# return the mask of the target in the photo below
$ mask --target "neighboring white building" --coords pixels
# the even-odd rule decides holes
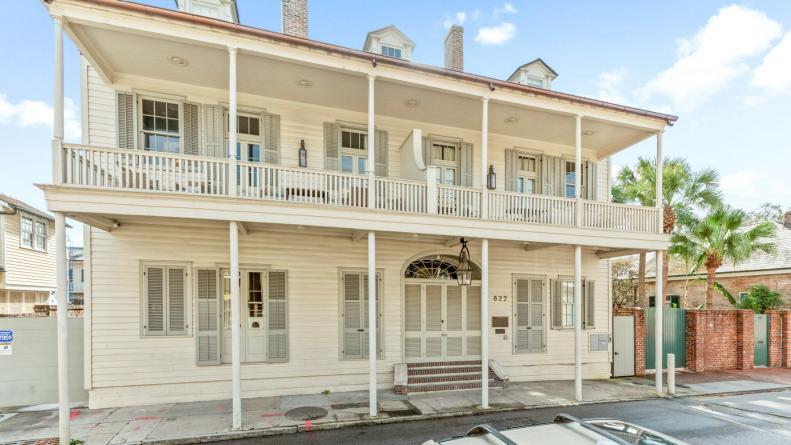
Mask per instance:
[[[128,2],[53,0],[45,2],[82,54],[83,145],[61,144],[56,124],[53,183],[43,186],[50,210],[85,223],[85,384],[92,408],[233,398],[237,415],[239,397],[393,388],[410,391],[488,386],[488,363],[514,381],[575,379],[575,363],[585,378],[606,379],[611,376],[609,257],[642,250],[666,250],[658,209],[609,203],[610,156],[648,138],[658,138],[676,117],[462,72],[456,58],[450,69],[411,63],[406,50],[399,61],[366,44],[367,52],[309,40],[306,23],[289,23],[307,16],[306,1],[283,0],[284,29],[305,35],[289,35]],[[402,364],[421,362],[468,368],[462,381],[403,382]],[[459,261],[461,237],[469,241],[469,270]],[[460,284],[459,275],[471,274],[470,284]]]
[[[54,220],[52,216],[10,196],[0,194],[0,315],[10,315],[33,314],[35,305],[45,305],[50,303],[50,296],[55,290],[55,263]]]
[[[83,247],[68,247],[68,269],[69,291],[69,300],[70,304],[83,305],[84,299],[84,287],[85,277]]]

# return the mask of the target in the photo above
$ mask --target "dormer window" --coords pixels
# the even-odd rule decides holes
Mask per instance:
[[[545,84],[544,79],[537,77],[527,75],[529,76],[525,76],[525,81],[524,83],[529,86],[541,88],[545,88]]]
[[[381,54],[383,55],[400,59],[402,53],[401,49],[388,46],[382,45],[381,50]]]

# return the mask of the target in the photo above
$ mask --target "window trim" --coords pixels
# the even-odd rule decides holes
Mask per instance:
[[[584,307],[587,296],[587,289],[586,284],[588,280],[584,274],[581,278],[582,290],[581,296],[582,300],[582,306]],[[574,276],[566,275],[558,275],[556,279],[559,283],[567,281],[574,283]],[[568,330],[576,328],[573,322],[571,325],[552,326],[551,328],[557,330]],[[583,323],[582,330],[594,330],[596,326],[587,326],[583,318]],[[550,301],[549,303],[550,307],[547,311],[551,311],[552,302],[551,297],[552,289],[550,289]],[[552,315],[550,315],[550,325],[551,324]],[[577,317],[575,313],[573,317]]]
[[[347,358],[344,353],[345,349],[344,332],[345,328],[344,319],[344,310],[345,298],[343,278],[346,273],[358,273],[362,275],[368,275],[368,268],[338,267],[338,330],[338,353],[339,361],[344,362],[352,362],[367,361],[369,358]],[[378,311],[377,328],[381,344],[378,352],[377,361],[386,360],[385,314],[385,306],[383,296],[385,287],[384,276],[385,272],[383,268],[377,268],[376,273],[378,281],[377,307]],[[364,306],[366,311],[368,306]]]
[[[397,47],[392,45],[384,44],[380,44],[380,54],[385,56],[399,59],[403,59],[404,49],[403,47]],[[393,55],[387,54],[385,52],[385,48],[393,51]],[[398,52],[398,55],[395,55],[396,51]]]
[[[19,245],[21,249],[38,252],[47,253],[47,249],[49,244],[49,227],[48,225],[49,221],[43,218],[23,211],[19,211]],[[29,246],[24,244],[23,227],[23,219],[27,219],[31,221],[31,245]],[[44,244],[43,248],[38,248],[36,240],[37,236],[36,231],[36,224],[38,223],[43,224],[44,228]]]
[[[164,133],[157,131],[152,131],[144,130],[143,125],[143,111],[142,100],[150,100],[156,102],[162,102],[166,103],[177,104],[179,115],[178,119],[179,123],[179,150],[176,154],[184,154],[184,98],[172,96],[146,93],[137,93],[135,102],[137,125],[137,136],[138,149],[156,153],[175,154],[167,151],[161,152],[157,152],[153,150],[145,150],[145,140],[144,134],[149,133],[174,136],[172,134]]]
[[[370,140],[367,129],[362,128],[354,125],[341,125],[338,134],[338,164],[340,172],[345,174],[360,175],[366,175],[370,170],[370,166],[368,166],[368,149],[370,145]],[[357,149],[343,146],[343,131],[360,134],[365,136],[365,149]],[[348,172],[343,170],[343,160],[344,156],[352,158],[352,171]],[[359,173],[359,163],[363,159],[367,167],[365,173]]]
[[[193,310],[192,279],[193,267],[191,262],[173,261],[152,261],[142,260],[140,263],[139,275],[140,281],[140,339],[165,338],[188,338],[193,336]],[[164,283],[165,295],[163,298],[163,314],[164,332],[161,334],[149,334],[147,326],[147,312],[146,312],[148,293],[146,282],[145,272],[148,267],[164,267],[167,271],[171,268],[176,268],[183,269],[187,275],[184,280],[184,310],[185,328],[183,334],[169,334],[170,328],[167,314],[169,303],[169,289],[166,282]]]
[[[540,167],[540,159],[538,154],[516,152],[518,165],[517,172],[517,189],[520,189],[520,181],[524,181],[525,187],[524,191],[519,191],[519,193],[530,194],[536,195],[541,194],[539,177]],[[535,169],[534,171],[524,170],[521,167],[523,158],[532,158],[534,161]],[[534,189],[532,193],[528,192],[527,184],[531,178],[534,182]]]
[[[563,183],[564,197],[571,199],[576,199],[576,189],[575,192],[575,196],[569,197],[566,192],[569,186],[576,188],[576,183],[567,183],[567,174],[569,173],[567,170],[569,164],[573,165],[575,170],[574,173],[577,174],[576,169],[576,159],[571,160],[564,156],[563,160],[565,163],[563,173]],[[587,177],[586,168],[586,164],[587,160],[583,158],[580,163],[581,174],[580,177],[580,193],[579,195],[581,199],[586,199],[587,194],[586,181]]]

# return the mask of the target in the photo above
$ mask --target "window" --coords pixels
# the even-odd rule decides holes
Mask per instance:
[[[457,185],[456,177],[457,159],[459,152],[459,146],[449,143],[432,143],[432,152],[433,164],[439,168],[437,179],[437,184],[452,185]]]
[[[545,84],[543,79],[538,77],[528,75],[528,76],[525,77],[525,84],[529,86],[541,88],[545,88]]]
[[[341,129],[341,170],[346,173],[358,174],[363,175],[367,173],[367,133],[364,131],[348,129]]]
[[[188,334],[189,320],[188,298],[190,294],[188,274],[189,266],[185,264],[144,264],[142,268],[142,287],[143,291],[142,320],[143,324],[142,331],[144,336],[183,336]]]
[[[381,54],[383,55],[400,59],[402,54],[401,49],[388,46],[382,45],[381,50]]]
[[[552,327],[558,329],[569,328],[574,327],[575,319],[574,294],[575,286],[574,279],[568,276],[564,276],[552,281],[551,286],[551,307]],[[595,282],[586,280],[583,276],[581,293],[582,301],[582,325],[583,329],[592,329],[595,325]]]
[[[254,136],[260,136],[260,119],[256,117],[241,115],[237,115],[237,133],[240,134]]]
[[[143,148],[146,150],[162,152],[176,153],[180,153],[180,104],[176,102],[172,102],[161,100],[141,99],[142,113],[142,122]]]
[[[740,291],[738,300],[740,304],[741,303],[743,302],[747,299],[748,295],[748,292],[741,292]]]
[[[575,169],[575,161],[565,161],[565,183],[566,197],[571,198],[576,198],[575,181],[576,176]],[[580,196],[583,197],[585,196],[585,170],[583,167],[580,180],[581,185]]]
[[[41,221],[35,221],[35,249],[44,251],[46,250],[47,232],[47,227],[45,222]]]
[[[21,243],[22,247],[33,248],[33,240],[34,232],[33,219],[25,216],[21,216],[20,223]]]
[[[560,280],[561,316],[561,327],[574,327],[574,281],[570,280]]]
[[[537,168],[538,162],[537,157],[525,155],[525,156],[518,156],[518,181],[517,185],[518,189],[517,191],[521,193],[531,193],[529,194],[537,193],[538,175]]]

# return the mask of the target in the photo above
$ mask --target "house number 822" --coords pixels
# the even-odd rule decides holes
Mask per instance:
[[[498,302],[507,301],[507,296],[493,296],[493,301]]]

